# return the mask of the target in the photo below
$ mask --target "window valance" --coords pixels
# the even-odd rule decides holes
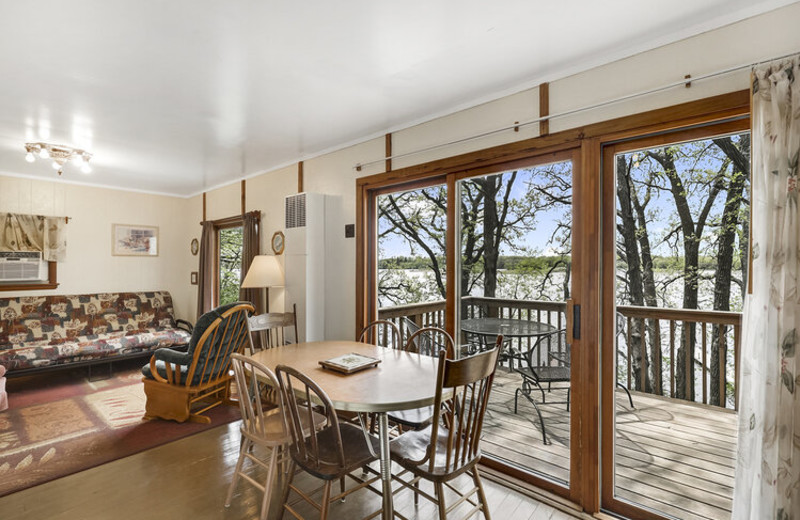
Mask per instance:
[[[38,215],[28,215],[9,213],[0,213],[0,251],[39,251],[43,253],[43,259],[56,262],[65,260],[66,248],[66,219],[62,217],[50,217]]]

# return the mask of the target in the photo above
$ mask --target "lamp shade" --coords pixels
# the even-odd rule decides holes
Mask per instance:
[[[276,256],[270,255],[257,255],[254,258],[241,286],[243,288],[251,288],[280,287],[284,286],[284,278],[282,270]]]

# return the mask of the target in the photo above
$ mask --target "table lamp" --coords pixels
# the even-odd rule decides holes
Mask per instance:
[[[254,257],[252,262],[241,285],[242,288],[266,288],[265,312],[269,312],[269,287],[284,287],[284,276],[280,265],[276,256],[272,255],[258,255]]]

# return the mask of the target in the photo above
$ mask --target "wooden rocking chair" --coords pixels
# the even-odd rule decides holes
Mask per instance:
[[[203,315],[197,320],[187,352],[181,352],[166,348],[156,349],[149,363],[142,368],[144,388],[147,399],[144,419],[162,418],[182,422],[187,421],[209,423],[212,419],[202,414],[223,403],[230,404],[230,385],[232,378],[230,357],[232,353],[241,353],[249,341],[247,322],[248,313],[255,312],[250,303],[238,302],[222,306]]]

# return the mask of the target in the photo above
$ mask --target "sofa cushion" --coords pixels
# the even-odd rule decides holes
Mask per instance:
[[[11,370],[18,370],[64,364],[72,362],[93,360],[148,351],[163,347],[186,345],[190,337],[189,333],[180,329],[146,329],[133,334],[122,331],[106,334],[79,337],[53,345],[49,340],[42,340],[25,343],[14,348],[0,351],[0,364]]]
[[[78,337],[121,331],[131,332],[150,328],[163,329],[176,328],[171,295],[165,291],[137,293],[107,293],[80,295],[58,295],[31,297],[0,298],[0,350],[13,345],[32,341],[49,340],[51,345],[73,340]]]
[[[172,300],[168,291],[134,292],[0,298],[0,363],[10,370],[48,366],[152,350],[165,346],[182,346],[188,343],[189,333],[176,328]]]

